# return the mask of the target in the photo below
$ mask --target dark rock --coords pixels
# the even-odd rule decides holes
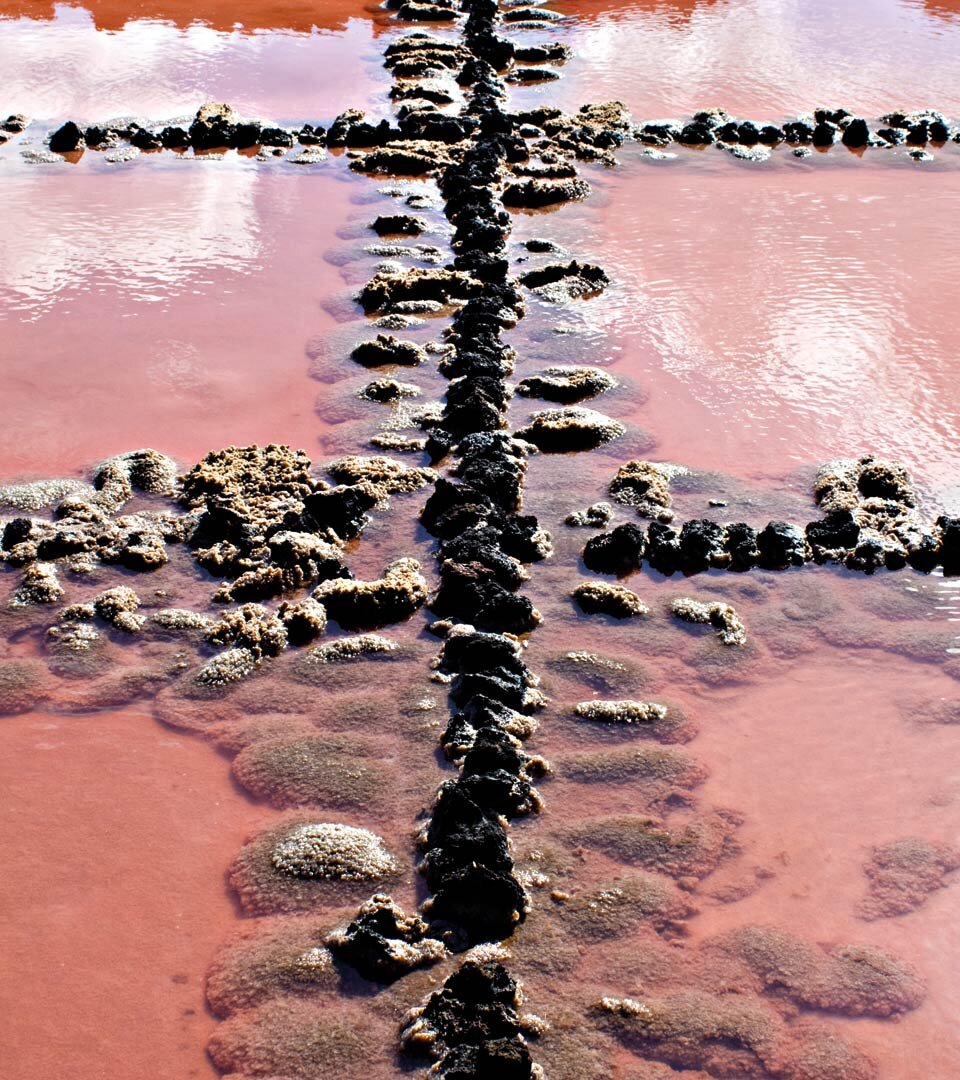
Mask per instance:
[[[692,519],[683,524],[680,535],[680,548],[684,572],[695,573],[714,567],[725,567],[730,560],[725,548],[725,531],[723,527],[712,521],[704,519]]]
[[[839,510],[819,520],[809,523],[806,528],[806,536],[811,548],[813,556],[817,562],[832,560],[842,561],[848,552],[856,548],[860,537],[860,528],[850,511]]]
[[[645,548],[645,540],[643,532],[638,526],[631,523],[625,523],[610,531],[591,538],[584,548],[583,559],[586,566],[594,571],[622,576],[640,568]]]
[[[250,149],[260,144],[262,140],[263,132],[259,123],[253,122],[236,123],[232,133],[231,144],[235,149]]]
[[[328,491],[317,492],[304,499],[304,516],[306,523],[316,531],[330,529],[343,540],[355,539],[363,530],[368,520],[366,512],[377,504],[377,496],[368,486],[359,485],[341,485]]]
[[[680,544],[680,533],[664,523],[654,521],[649,524],[646,541],[646,554],[649,565],[661,573],[668,576],[683,568],[684,560]]]
[[[870,134],[869,128],[865,120],[856,118],[849,121],[846,125],[843,130],[842,140],[843,144],[850,148],[862,148],[868,145]]]
[[[838,128],[834,124],[824,121],[820,121],[812,132],[811,140],[814,146],[821,147],[831,146],[834,143]]]
[[[174,126],[166,126],[160,133],[160,140],[163,147],[167,149],[186,149],[190,144],[190,138],[189,133],[180,127]]]
[[[940,533],[941,549],[941,560],[945,575],[955,576],[960,574],[960,517],[941,515],[936,522],[936,526]]]
[[[427,229],[427,223],[422,219],[412,215],[400,214],[398,215],[382,215],[377,217],[371,227],[378,235],[406,235],[419,236]]]
[[[50,150],[57,153],[68,153],[73,152],[84,147],[85,143],[83,133],[76,123],[68,121],[50,136],[49,145]]]
[[[709,145],[717,140],[713,129],[703,123],[690,123],[684,126],[676,138],[679,143],[686,145]]]
[[[287,130],[275,127],[265,127],[260,130],[259,141],[262,146],[285,148],[291,148],[294,144],[294,136]],[[240,130],[241,125],[238,129],[238,135]]]
[[[769,146],[774,146],[784,141],[786,136],[784,130],[773,125],[765,125],[760,129],[758,137],[760,143]]]
[[[427,923],[417,915],[408,916],[387,896],[378,894],[362,906],[356,918],[344,928],[328,935],[327,944],[331,951],[351,965],[365,978],[379,982],[390,983],[417,968],[429,965],[443,958],[446,952],[443,944],[429,936]]]
[[[426,362],[427,356],[422,347],[413,342],[401,340],[392,335],[378,334],[376,340],[359,343],[351,352],[351,359],[366,367],[378,367],[395,365],[410,366],[417,366]]]
[[[305,124],[297,134],[297,138],[300,144],[309,146],[324,145],[326,141],[326,133],[324,127]]]
[[[163,143],[159,134],[156,134],[146,129],[137,127],[133,132],[129,140],[132,145],[142,150],[156,150],[163,148]]]
[[[813,135],[814,129],[809,123],[801,120],[785,123],[783,129],[786,142],[796,145],[805,144],[811,141]]]
[[[570,48],[562,43],[552,43],[531,46],[519,47],[514,48],[514,59],[520,62],[529,63],[540,63],[554,61],[561,61],[569,58],[571,54]]]
[[[759,565],[766,569],[781,570],[793,566],[802,566],[808,558],[808,547],[803,533],[797,526],[781,521],[771,521],[758,535],[757,544],[760,555]]]
[[[744,571],[753,568],[761,558],[757,542],[758,532],[746,523],[733,523],[726,526],[725,548],[730,557],[729,569],[736,571]]]

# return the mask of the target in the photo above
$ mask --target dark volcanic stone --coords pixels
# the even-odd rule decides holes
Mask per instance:
[[[67,153],[75,151],[85,146],[83,133],[76,123],[68,121],[50,136],[49,147],[51,151],[59,153]]]
[[[645,547],[645,539],[641,527],[631,523],[626,523],[608,532],[602,533],[590,539],[585,546],[583,554],[584,563],[589,569],[599,572],[620,575],[624,575],[638,569],[641,564]]]
[[[781,521],[772,521],[758,534],[757,543],[760,556],[759,564],[766,569],[781,570],[793,566],[802,566],[807,558],[807,546],[803,532],[797,526]]]

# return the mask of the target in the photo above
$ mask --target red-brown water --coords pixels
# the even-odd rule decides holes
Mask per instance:
[[[716,473],[708,483],[677,497],[680,516],[812,518],[811,476],[821,460],[872,451],[900,458],[916,475],[929,509],[959,509],[957,336],[951,300],[960,288],[960,172],[945,159],[926,172],[905,161],[777,158],[758,169],[713,153],[651,163],[629,148],[615,170],[589,169],[594,198],[561,213],[520,217],[513,237],[546,236],[605,267],[615,283],[603,298],[557,310],[535,302],[514,337],[524,374],[555,360],[606,364],[624,384],[596,404],[656,440],[650,455]],[[531,747],[556,762],[544,815],[517,827],[520,846],[554,845],[563,824],[642,808],[629,785],[578,785],[563,777],[564,754],[611,745],[563,717],[572,702],[603,694],[547,672],[558,652],[583,647],[641,662],[648,676],[641,691],[682,705],[701,729],[688,748],[711,773],[694,797],[697,811],[726,806],[741,813],[741,854],[698,885],[683,947],[690,954],[725,929],[774,922],[817,944],[874,943],[913,963],[929,987],[925,1004],[899,1021],[828,1020],[878,1062],[881,1080],[946,1080],[959,1075],[957,885],[940,890],[909,915],[866,923],[855,914],[867,886],[862,867],[873,846],[910,836],[956,844],[960,838],[959,728],[928,722],[936,702],[957,700],[960,603],[953,582],[906,573],[865,579],[827,570],[669,581],[643,574],[627,582],[655,609],[648,624],[616,626],[577,617],[568,598],[587,533],[563,528],[565,514],[601,497],[619,462],[632,455],[630,436],[591,457],[531,461],[526,504],[556,536],[555,558],[533,570],[529,592],[546,617],[528,652],[554,700]],[[88,152],[78,165],[43,168],[20,161],[15,141],[0,151],[4,196],[0,211],[0,481],[82,474],[107,453],[153,444],[187,465],[215,446],[277,440],[304,447],[317,461],[362,448],[380,414],[354,395],[370,376],[344,360],[363,323],[349,297],[376,265],[365,224],[396,203],[333,156],[306,171],[283,162],[179,161],[157,156],[114,167]],[[277,817],[231,784],[227,759],[202,739],[158,725],[147,705],[65,712],[75,688],[62,683],[48,711],[3,718],[1,729],[3,903],[5,1079],[84,1080],[214,1076],[203,1047],[216,1024],[203,1005],[203,974],[238,917],[223,875],[246,836]],[[515,102],[623,99],[638,117],[672,115],[715,104],[766,120],[826,102],[872,113],[903,104],[960,111],[955,65],[960,29],[957,6],[881,0],[865,5],[730,3],[557,4],[574,19],[552,32],[576,47],[560,84],[515,92]],[[386,101],[374,25],[360,7],[220,9],[189,5],[5,10],[0,25],[5,107],[53,121],[126,112],[173,116],[211,97],[278,118],[327,120],[344,106]],[[596,995],[656,992],[635,971],[646,940],[629,933],[553,977],[535,968],[525,976],[536,1009],[583,1009]],[[661,606],[681,595],[728,597],[743,616],[756,652],[719,682],[701,640],[673,624]],[[400,845],[439,779],[430,738],[396,736],[387,701],[382,732],[419,789],[371,824]],[[414,496],[377,521],[357,569],[372,573],[390,555],[415,552]],[[599,856],[574,867],[564,888],[586,890],[619,870]],[[428,641],[392,699],[407,700],[434,647]],[[604,1043],[605,1078],[626,1069],[631,1056]],[[381,1045],[364,1075],[396,1075]],[[551,1080],[581,1080],[577,1063],[554,1061]],[[320,693],[313,722],[323,731],[336,722]],[[431,398],[442,380],[423,369],[411,375]],[[538,894],[530,926],[550,918],[550,901]],[[427,242],[443,244],[441,219],[430,210]],[[233,22],[297,32],[252,34],[232,30]],[[518,424],[533,406],[519,399],[511,409]],[[439,333],[430,323],[410,336],[425,342]],[[380,1010],[372,1032],[390,1037]]]

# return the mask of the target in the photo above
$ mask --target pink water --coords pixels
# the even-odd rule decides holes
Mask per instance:
[[[615,282],[602,299],[558,310],[535,302],[514,337],[525,373],[554,360],[607,364],[624,385],[595,404],[656,440],[650,456],[717,473],[704,489],[677,496],[681,517],[704,515],[713,495],[731,503],[717,515],[761,524],[771,516],[814,517],[809,479],[823,459],[872,451],[901,458],[918,479],[927,508],[960,510],[956,296],[960,173],[945,159],[926,172],[905,161],[778,158],[759,169],[706,153],[653,164],[628,148],[615,170],[589,169],[594,198],[561,213],[520,217],[513,239],[547,235],[577,256],[601,262]],[[689,749],[711,772],[693,799],[697,814],[719,805],[740,811],[742,854],[697,886],[684,946],[691,953],[723,929],[773,921],[816,943],[876,943],[916,965],[929,987],[926,1003],[897,1023],[832,1018],[828,1022],[879,1062],[881,1080],[947,1080],[959,1074],[957,885],[946,887],[909,915],[865,924],[854,912],[866,889],[862,866],[872,846],[908,836],[957,844],[960,830],[956,727],[927,723],[933,703],[956,700],[960,599],[953,582],[906,573],[867,580],[826,571],[669,581],[642,574],[628,582],[656,611],[649,625],[610,626],[576,617],[568,598],[586,534],[562,527],[564,514],[599,498],[630,445],[624,441],[576,463],[543,457],[531,463],[526,505],[557,537],[556,557],[533,570],[529,592],[546,616],[528,662],[544,674],[557,652],[584,647],[640,661],[650,674],[644,694],[681,703],[701,728]],[[139,445],[156,445],[187,465],[213,447],[276,440],[304,447],[317,461],[363,448],[380,414],[354,396],[370,376],[344,360],[363,323],[349,296],[376,266],[366,222],[398,204],[333,156],[306,171],[284,162],[140,160],[117,168],[88,152],[77,166],[34,167],[20,159],[16,139],[0,151],[5,193],[0,209],[0,481],[86,472],[98,458]],[[76,715],[55,710],[3,718],[0,747],[7,812],[0,848],[5,874],[3,948],[13,971],[3,1003],[9,1080],[213,1076],[203,1048],[216,1023],[203,1007],[203,973],[237,916],[223,876],[246,834],[276,816],[232,787],[225,757],[200,739],[159,726],[145,705]],[[901,105],[960,110],[955,67],[960,27],[956,5],[875,0],[868,5],[718,3],[557,4],[576,18],[535,37],[568,39],[577,50],[558,85],[515,92],[514,101],[624,99],[638,117],[670,115],[716,104],[762,119],[834,102],[870,114]],[[0,22],[5,107],[49,121],[129,111],[171,116],[211,97],[278,118],[327,119],[349,103],[383,104],[387,86],[369,13],[340,4],[319,16],[298,6],[228,10],[183,5],[12,10]],[[517,829],[520,844],[550,845],[565,822],[638,808],[629,787],[575,784],[561,776],[564,753],[609,747],[563,720],[566,707],[596,691],[553,676],[552,703],[532,747],[558,763],[558,779],[544,783],[547,812]],[[646,946],[643,933],[585,952],[572,972],[524,974],[536,1008],[584,1009],[592,995],[652,992],[630,970]],[[729,682],[707,681],[698,639],[675,628],[661,606],[684,594],[728,597],[743,615],[756,650]],[[428,739],[410,746],[392,735],[419,788],[381,829],[400,839],[438,780]],[[362,566],[416,548],[412,498],[376,524]],[[617,873],[611,860],[587,859],[571,878],[583,890]],[[723,887],[750,881],[760,867],[761,886],[733,904],[719,901]],[[605,1077],[619,1078],[631,1056],[604,1042]],[[442,388],[434,370],[412,372],[427,400]],[[364,1075],[395,1075],[384,1043]],[[427,243],[444,244],[440,217],[429,210]],[[576,1064],[550,1067],[552,1080],[582,1080]],[[378,1040],[394,1030],[381,1007],[371,1025]],[[536,406],[519,398],[511,410],[517,424]],[[440,328],[430,324],[410,336],[430,341]],[[551,918],[541,897],[530,923]],[[330,723],[318,693],[317,724]]]

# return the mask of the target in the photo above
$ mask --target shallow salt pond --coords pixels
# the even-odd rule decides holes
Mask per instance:
[[[635,778],[583,783],[564,762],[651,744],[570,719],[573,704],[596,697],[656,698],[680,707],[700,731],[684,748],[709,774],[671,814],[735,810],[737,852],[683,894],[696,910],[671,937],[683,979],[711,981],[702,950],[717,934],[754,924],[782,926],[815,945],[876,944],[915,966],[927,985],[926,1001],[897,1022],[811,1013],[878,1061],[878,1080],[940,1080],[960,1074],[957,884],[947,884],[910,914],[868,922],[858,917],[871,848],[911,836],[955,845],[960,837],[960,728],[932,720],[960,694],[960,593],[954,580],[907,571],[868,578],[830,569],[666,579],[646,570],[625,580],[653,609],[640,624],[579,616],[568,594],[587,574],[579,557],[590,530],[565,528],[565,514],[602,498],[619,464],[633,456],[684,463],[701,471],[674,495],[679,519],[811,521],[813,471],[826,458],[871,452],[900,458],[916,477],[927,512],[960,509],[956,296],[960,168],[950,147],[926,165],[874,152],[744,164],[714,150],[653,162],[630,145],[614,169],[584,168],[593,198],[557,213],[516,215],[510,254],[533,261],[520,242],[546,236],[575,258],[602,263],[614,282],[601,298],[555,307],[530,298],[527,317],[512,334],[520,377],[555,362],[599,364],[622,384],[591,404],[628,425],[626,437],[594,454],[531,460],[524,508],[555,535],[555,557],[533,567],[526,591],[546,616],[525,657],[552,699],[528,748],[554,761],[542,815],[515,823],[516,847],[576,898],[636,868],[563,839],[586,819],[644,811]],[[324,121],[351,103],[382,110],[389,82],[379,63],[390,17],[345,5],[224,8],[171,3],[0,9],[3,110],[29,112],[38,122],[0,150],[0,267],[0,482],[88,473],[99,458],[141,445],[157,446],[186,468],[213,447],[275,440],[304,448],[316,462],[368,448],[390,411],[356,397],[373,376],[346,358],[370,326],[350,297],[385,257],[363,251],[377,240],[366,223],[405,204],[378,188],[430,189],[356,177],[337,153],[312,167],[235,156],[200,161],[152,154],[115,166],[89,151],[76,164],[32,165],[19,154],[69,115],[92,120],[130,110],[158,119],[190,112],[211,96],[272,119]],[[175,680],[152,702],[96,703],[101,680],[61,679],[42,708],[0,719],[0,779],[9,799],[1,836],[3,951],[11,966],[3,1003],[8,1080],[217,1076],[204,1045],[220,1025],[204,1005],[204,978],[224,938],[245,927],[225,876],[245,838],[285,815],[242,791],[210,735],[169,726],[183,711]],[[844,5],[752,3],[562,3],[570,21],[527,38],[567,40],[576,50],[559,83],[513,91],[516,105],[622,98],[640,119],[717,105],[763,120],[825,103],[873,113],[904,105],[959,111],[957,5],[894,0]],[[356,735],[382,748],[385,800],[360,812],[320,807],[316,815],[373,827],[406,862],[394,895],[409,909],[424,893],[411,869],[410,835],[448,769],[435,753],[444,691],[428,679],[435,649],[424,612],[395,629],[410,659],[305,686],[289,653],[258,678],[258,705],[244,688],[196,722],[313,724],[319,734]],[[586,1011],[601,994],[642,996],[673,984],[657,935],[641,924],[599,941],[574,940],[547,888],[533,891],[534,913],[512,947],[533,1008],[555,1024],[535,1052],[552,1080],[634,1080],[640,1058],[597,1032]],[[363,1059],[336,1066],[344,1080],[401,1076],[391,1053],[399,1015],[431,985],[421,973],[376,996],[357,984],[318,998],[317,1018],[335,1016],[367,1033]],[[347,557],[358,577],[375,577],[390,558],[413,553],[434,578],[431,550],[414,518],[424,493],[396,498]],[[734,603],[752,643],[742,656],[666,615],[670,600],[688,595]],[[179,560],[153,582],[176,602],[206,610],[215,583]],[[624,661],[630,676],[606,688],[570,673],[557,658],[587,648]],[[46,611],[28,615],[28,631],[4,611],[8,655],[35,657]],[[394,373],[434,401],[445,385],[432,364]],[[446,250],[448,227],[436,208],[416,209],[430,224],[421,240]],[[400,336],[436,341],[447,321],[441,315]],[[68,602],[88,598],[107,582],[68,579]],[[541,403],[515,398],[509,420],[519,427]],[[138,664],[142,647],[114,640],[113,654]],[[5,605],[18,576],[4,569],[0,601]],[[356,903],[325,905],[329,925]]]

